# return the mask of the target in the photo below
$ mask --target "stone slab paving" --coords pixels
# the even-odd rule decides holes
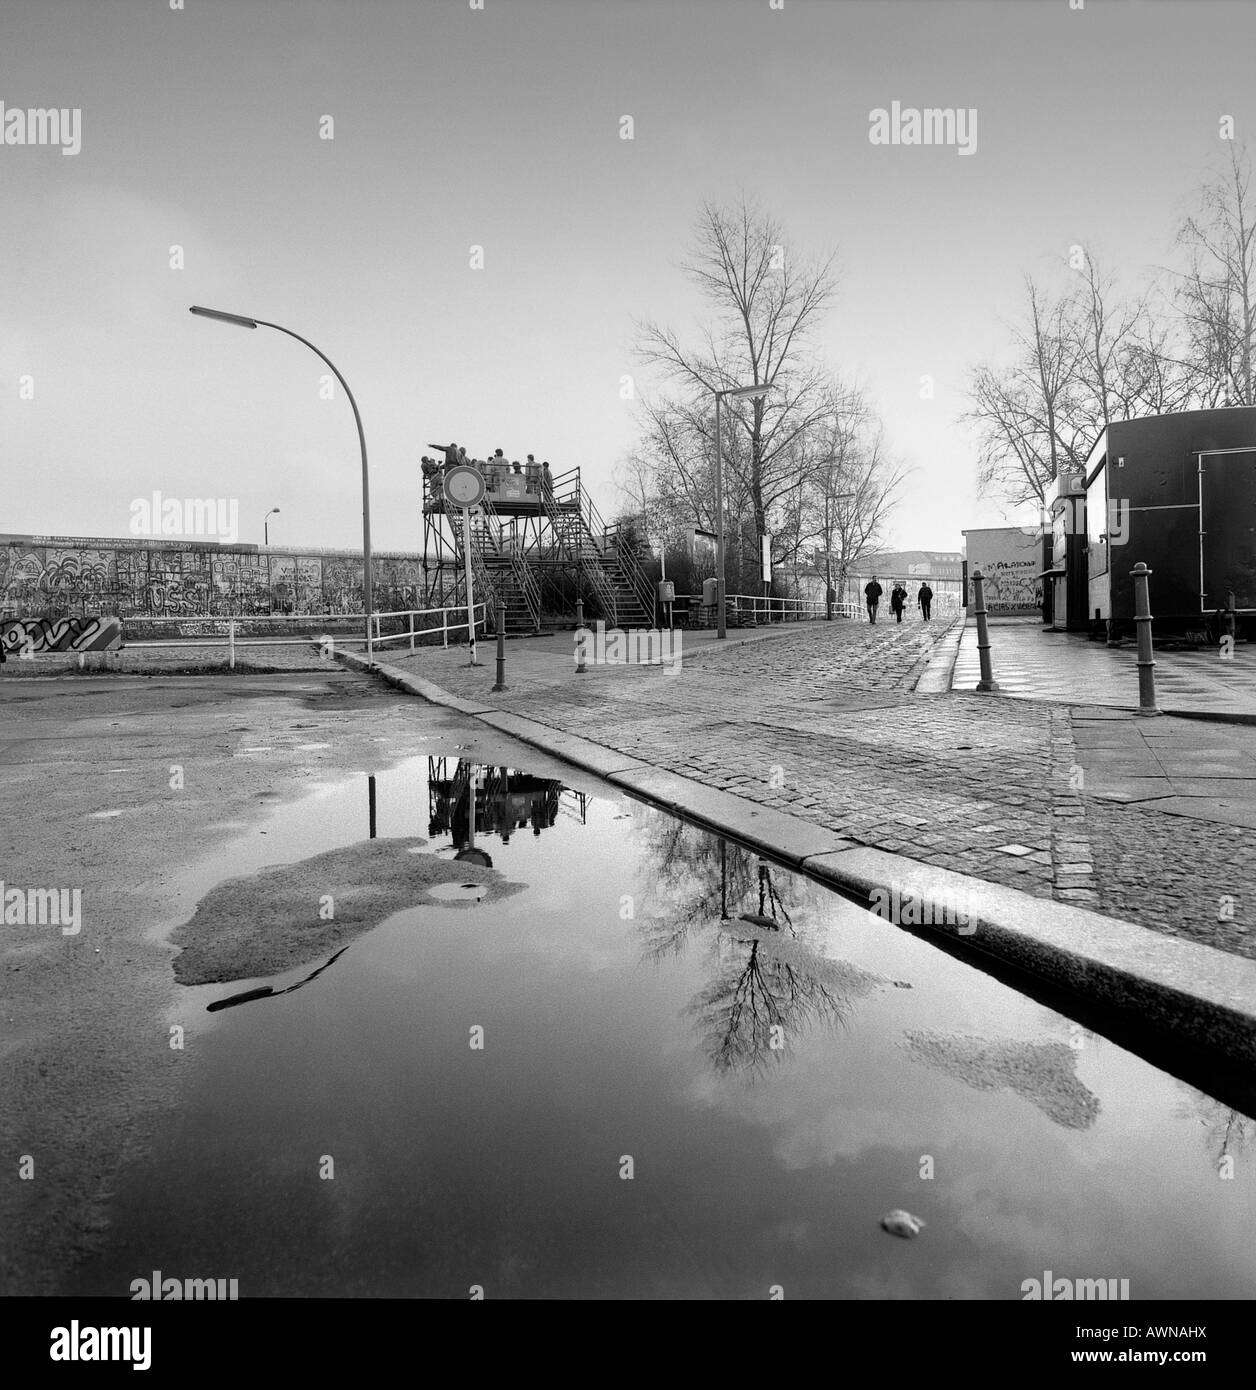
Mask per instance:
[[[1139,703],[1136,652],[1132,644],[1111,648],[1080,635],[1052,631],[1035,618],[994,621],[989,626],[993,674],[1001,696],[1132,709]],[[1230,659],[1223,659],[1219,648],[1154,651],[1157,705],[1167,712],[1244,717],[1256,722],[1256,646],[1237,644]],[[963,631],[951,685],[954,690],[975,690],[980,674],[975,621],[970,619]]]
[[[1160,931],[1256,959],[1256,816],[1256,730],[1177,719],[1147,719],[1097,704],[1076,709],[1039,699],[1006,699],[970,692],[916,693],[921,676],[945,664],[961,628],[952,623],[815,623],[716,640],[703,634],[684,646],[676,670],[608,664],[575,674],[573,633],[507,643],[507,692],[493,695],[492,645],[480,645],[482,668],[468,668],[465,649],[389,655],[388,661],[484,708],[502,709],[599,744],[617,754],[814,823],[854,843],[1140,923]]]

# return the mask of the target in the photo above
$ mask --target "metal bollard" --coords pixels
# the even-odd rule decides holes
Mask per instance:
[[[998,691],[999,687],[993,678],[991,662],[984,589],[985,579],[979,567],[972,574],[977,624],[980,677],[976,690],[984,692]]]
[[[576,671],[579,675],[587,672],[585,640],[581,635],[584,631],[583,599],[576,599],[576,636],[577,650]]]
[[[496,682],[492,688],[494,692],[506,691],[505,678],[505,620],[506,610],[504,604],[499,603],[497,607],[496,623],[497,629],[496,674]]]
[[[1152,619],[1149,602],[1149,579],[1152,573],[1144,562],[1139,562],[1130,573],[1134,583],[1135,620],[1137,627],[1137,659],[1139,686],[1139,715],[1153,716],[1162,714],[1156,703],[1153,653],[1151,627]]]
[[[234,670],[236,658],[235,651],[235,630],[236,626],[234,620],[229,622],[229,632],[228,636],[229,640],[229,669]]]

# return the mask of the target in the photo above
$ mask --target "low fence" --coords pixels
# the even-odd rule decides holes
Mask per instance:
[[[447,647],[450,632],[468,631],[473,621],[477,639],[481,631],[487,632],[487,603],[480,602],[473,605],[473,618],[468,619],[466,604],[420,610],[405,610],[389,613],[375,613],[372,618],[374,625],[372,636],[373,645],[377,646],[392,642],[409,641],[410,650],[415,650],[416,642],[427,636],[434,637],[437,632],[441,634],[442,646]],[[404,620],[406,624],[394,633],[382,635],[382,620],[389,620],[394,627]],[[451,623],[448,616],[458,613],[464,614],[462,622]],[[416,626],[415,618],[431,618],[431,622]]]
[[[826,619],[830,610],[834,616],[855,617],[856,605],[850,602],[838,601],[829,606],[820,601],[763,596],[729,595],[725,600],[736,605],[736,612],[743,617],[748,614],[751,621],[764,623]]]
[[[235,670],[239,651],[250,649],[319,648],[326,660],[337,645],[357,649],[407,641],[412,651],[420,644],[434,645],[437,637],[446,648],[451,633],[466,632],[469,626],[466,605],[373,613],[369,645],[361,619],[340,614],[196,616],[187,621],[196,628],[195,634],[127,640],[127,620],[122,619],[123,639],[120,647],[100,652],[34,651],[10,657],[10,661],[81,670],[89,669],[116,670],[127,664],[126,653],[196,651],[207,657],[222,652],[226,669]],[[487,629],[487,604],[475,604],[473,621],[478,636]],[[278,625],[282,630],[272,637],[264,632],[267,625]],[[294,633],[294,627],[308,630]]]
[[[736,594],[725,594],[726,620],[736,625],[766,625],[779,622],[824,620],[831,612],[833,617],[852,618],[856,616],[857,605],[842,600],[829,605],[817,600]],[[714,625],[716,614],[715,605],[703,605],[701,596],[677,594],[675,598],[674,611],[676,615],[687,614],[690,621],[706,625]]]

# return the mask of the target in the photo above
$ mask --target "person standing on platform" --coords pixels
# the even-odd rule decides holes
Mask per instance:
[[[444,455],[444,469],[446,470],[457,465],[459,461],[459,446],[455,443],[444,445],[429,443],[429,447],[442,451]]]

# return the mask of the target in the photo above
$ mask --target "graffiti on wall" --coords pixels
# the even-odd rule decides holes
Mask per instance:
[[[45,544],[35,537],[6,537],[0,540],[0,619],[59,619],[105,615],[123,618],[178,619],[221,616],[348,615],[363,613],[363,565],[360,557],[334,553],[259,552],[256,548],[206,546],[190,550],[185,543],[82,541],[61,538]],[[394,611],[421,606],[423,591],[422,561],[416,556],[382,554],[374,557],[374,592],[377,611]]]
[[[973,570],[980,568],[984,577],[987,609],[991,614],[1010,615],[1028,615],[1038,611],[1041,601],[1041,542],[1036,535],[1027,535],[1022,528],[990,528],[966,532],[969,572],[969,604],[974,601],[971,582]]]
[[[42,618],[5,621],[0,627],[0,642],[7,653],[16,656],[41,652],[91,652],[115,649],[121,645],[122,629],[120,621],[115,617],[95,617],[52,619]]]

